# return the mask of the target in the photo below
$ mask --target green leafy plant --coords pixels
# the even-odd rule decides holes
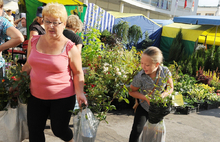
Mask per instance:
[[[122,42],[122,44],[123,44],[127,46],[127,48],[131,49],[133,45],[134,46],[135,46],[139,40],[140,39],[142,38],[142,32],[141,27],[136,25],[132,25],[130,28],[129,25],[127,21],[120,21],[118,24],[114,25],[113,30],[113,34],[116,34],[118,39],[120,39],[118,40]]]
[[[29,85],[30,81],[29,76],[26,72],[21,72],[21,66],[20,64],[12,65],[14,64],[10,61],[11,62],[6,61],[6,70],[5,72],[6,76],[0,78],[1,81],[0,86],[0,110],[3,110],[8,103],[10,102],[11,107],[16,107],[18,104],[18,96],[22,102],[23,103],[27,103],[27,100],[30,95]],[[12,87],[15,91],[11,92],[8,89]],[[18,79],[19,77],[19,81]]]
[[[136,25],[132,25],[129,29],[128,32],[128,41],[130,44],[131,46],[133,42],[134,45],[136,45],[140,38],[141,40],[142,36],[142,32],[141,27]]]
[[[129,51],[119,47],[111,49],[109,48],[104,48],[101,55],[93,59],[89,65],[89,69],[86,70],[85,77],[85,82],[84,89],[87,96],[89,107],[93,112],[97,113],[97,117],[101,120],[106,120],[106,113],[110,110],[116,109],[114,105],[112,104],[113,100],[118,100],[119,102],[124,101],[129,104],[128,95],[128,90],[125,85],[130,83],[136,73],[141,70],[139,63],[139,59],[141,54],[136,51],[134,47]]]
[[[219,56],[220,52],[220,48],[214,45],[207,49],[203,47],[207,47],[205,46],[204,46],[199,44],[196,49],[194,53],[188,57],[187,58],[183,58],[179,61],[178,62],[179,65],[181,65],[181,69],[184,74],[188,74],[194,76],[196,76],[196,74],[199,69],[199,68],[203,68],[205,72],[206,71],[216,71],[216,73],[219,71],[217,71],[220,67],[219,61],[220,62]]]
[[[117,37],[121,38],[122,42],[123,42],[127,43],[128,37],[128,35],[129,25],[127,21],[119,21],[119,23],[113,26],[113,34],[114,32],[117,36]]]
[[[100,31],[94,28],[92,28],[84,35],[82,36],[86,38],[83,38],[83,40],[84,44],[84,48],[82,48],[82,66],[85,67],[86,67],[93,62],[93,59],[97,58],[102,55],[102,48],[105,48],[105,45],[101,42],[100,37],[101,34]]]
[[[109,46],[110,48],[114,48],[116,45],[120,43],[121,42],[117,42],[119,41],[117,36],[115,35],[117,34],[111,34],[108,30],[104,30],[101,34],[100,38],[101,42],[102,42],[106,45],[104,46]]]
[[[172,96],[170,95],[166,97],[162,98],[164,97],[161,97],[162,91],[163,93],[166,89],[166,87],[165,87],[158,85],[154,84],[156,88],[155,89],[153,94],[152,91],[154,90],[146,91],[146,98],[150,100],[150,104],[158,107],[164,107],[171,106],[172,104]],[[165,76],[167,77],[163,78],[162,83],[164,83],[162,84],[167,83],[168,77],[169,79],[169,76]],[[167,84],[167,89],[171,89],[170,88],[169,84]]]
[[[214,79],[210,81],[210,86],[214,87],[215,88],[215,92],[218,90],[220,90],[220,81],[218,80],[214,80]]]
[[[145,34],[145,40],[143,42],[142,46],[142,50],[145,49],[153,44],[155,40],[150,39],[149,36],[148,31],[146,31]]]

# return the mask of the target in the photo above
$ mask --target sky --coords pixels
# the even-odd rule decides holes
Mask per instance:
[[[199,1],[198,5],[201,6],[217,6],[218,5],[218,1],[220,0],[199,0]]]

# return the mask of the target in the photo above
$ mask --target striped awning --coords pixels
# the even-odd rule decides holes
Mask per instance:
[[[107,29],[109,32],[113,32],[113,27],[115,19],[115,17],[106,11],[96,5],[92,3],[89,3],[87,7],[87,9],[84,21],[85,27],[85,31],[86,31],[92,27],[100,30],[101,32]]]

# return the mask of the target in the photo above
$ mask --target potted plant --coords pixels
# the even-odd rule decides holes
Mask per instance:
[[[8,96],[7,91],[8,93],[7,88],[7,82],[9,81],[4,78],[1,78],[0,87],[0,111],[4,110],[8,103]]]
[[[156,89],[154,91],[154,95],[152,92],[154,90],[149,91],[146,96],[150,101],[149,114],[149,121],[151,124],[155,124],[161,121],[164,117],[165,116],[170,113],[172,104],[172,96],[170,95],[164,98],[161,97],[161,92],[164,92],[165,90],[166,89],[161,86],[157,85],[155,85]],[[161,81],[166,83],[168,78],[165,78]],[[170,88],[168,84],[167,86],[168,90]],[[157,88],[161,88],[162,89],[157,89]]]
[[[11,62],[6,62],[6,70],[5,72],[6,76],[1,78],[0,79],[1,80],[0,85],[0,110],[4,110],[9,101],[12,108],[13,108],[17,107],[18,103],[18,97],[19,97],[22,103],[27,103],[27,100],[30,95],[30,91],[29,86],[30,81],[29,77],[26,72],[20,72],[21,70],[21,66],[20,64],[14,65],[13,66]],[[13,93],[9,91],[10,86],[11,87],[14,89],[17,88]],[[16,82],[16,78],[20,78],[20,80]]]

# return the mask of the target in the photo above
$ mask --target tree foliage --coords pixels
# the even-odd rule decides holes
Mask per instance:
[[[172,61],[170,62],[175,61],[177,62],[182,59],[180,58],[183,58],[184,54],[184,46],[182,40],[182,29],[180,29],[178,33],[175,38],[174,38],[169,51],[169,55],[168,60],[169,62]]]

